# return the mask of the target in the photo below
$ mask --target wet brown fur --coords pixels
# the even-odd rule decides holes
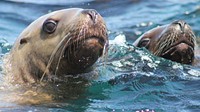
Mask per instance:
[[[194,61],[194,56],[193,56],[195,51],[194,50],[196,42],[196,37],[190,26],[186,23],[184,21],[180,20],[181,21],[175,21],[167,25],[159,26],[146,32],[133,43],[135,46],[140,47],[144,47],[150,51],[152,53],[157,56],[163,57],[169,59],[173,61],[176,61],[180,63],[187,64],[192,64]],[[181,46],[185,46],[189,48],[187,49],[185,49]],[[185,23],[181,26],[179,26],[183,23]],[[184,45],[181,45],[181,43],[184,43]],[[183,49],[182,51],[180,50]]]

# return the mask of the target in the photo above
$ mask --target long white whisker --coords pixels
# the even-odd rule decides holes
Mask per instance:
[[[63,48],[62,47],[61,53],[59,57],[58,62],[56,67],[55,76],[57,72],[59,67],[60,61],[63,55],[64,55],[64,51],[66,48],[71,39],[70,37]]]
[[[53,51],[51,55],[47,65],[44,72],[43,73],[42,78],[41,76],[40,83],[42,81],[45,75],[49,69],[49,67],[50,67],[52,63],[56,53],[61,46],[65,40],[70,34],[69,32],[59,43]]]

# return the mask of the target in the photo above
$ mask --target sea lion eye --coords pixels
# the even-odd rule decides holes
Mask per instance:
[[[149,43],[150,43],[150,39],[148,38],[144,38],[146,39],[141,40],[138,45],[138,47],[144,47],[148,49]]]
[[[46,20],[43,24],[43,30],[48,33],[50,34],[54,32],[55,31],[57,26],[57,22],[55,20],[49,19],[50,20]]]

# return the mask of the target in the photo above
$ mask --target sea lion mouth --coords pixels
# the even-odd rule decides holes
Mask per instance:
[[[105,41],[103,37],[95,36],[89,36],[89,37],[82,39],[71,42],[65,49],[65,51],[64,56],[67,57],[67,53],[76,51],[80,49],[86,49],[90,50],[89,49],[96,46],[102,49],[102,51],[104,47],[106,43],[106,39]],[[102,54],[102,52],[98,55],[101,56]]]
[[[191,64],[193,59],[194,59],[194,45],[190,42],[186,40],[183,40],[176,42],[165,50],[164,51],[161,55],[161,57],[172,60],[173,61],[174,61],[185,64]]]
[[[88,67],[93,65],[99,57],[101,57],[104,51],[106,45],[106,41],[103,37],[95,36],[91,36],[84,38],[85,39],[75,41],[66,47],[64,54],[64,58],[71,67],[79,69],[83,69],[88,68]]]

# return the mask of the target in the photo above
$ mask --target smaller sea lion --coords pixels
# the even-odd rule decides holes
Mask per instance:
[[[96,10],[92,9],[71,8],[69,9],[65,9],[52,12],[39,18],[29,25],[18,37],[6,59],[5,65],[6,73],[10,77],[7,77],[7,81],[13,83],[34,83],[42,80],[51,78],[55,76],[58,77],[64,76],[70,74],[77,74],[82,73],[90,69],[92,66],[103,53],[105,49],[106,43],[108,42],[107,29],[104,21],[102,17]]]
[[[184,64],[193,64],[194,62],[195,54],[195,50],[194,52],[196,41],[196,37],[190,26],[184,21],[182,20],[178,20],[169,24],[161,26],[159,26],[146,32],[136,40],[133,44],[138,47],[144,47],[150,51],[152,53],[157,56],[159,56],[173,61]]]

